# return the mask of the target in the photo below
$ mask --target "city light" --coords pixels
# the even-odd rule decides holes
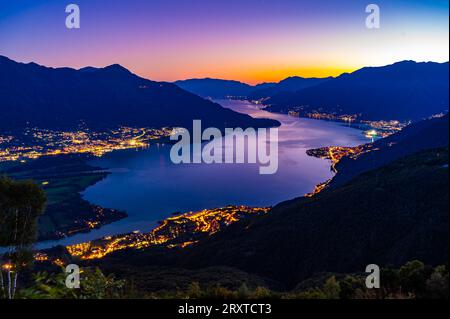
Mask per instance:
[[[266,214],[270,208],[265,208],[242,206],[228,206],[223,208],[207,209],[200,211],[187,213],[165,219],[160,225],[148,233],[143,233],[136,231],[125,235],[109,236],[99,240],[68,246],[66,247],[71,256],[80,258],[84,260],[97,259],[101,258],[116,251],[127,249],[140,249],[147,248],[151,246],[162,245],[168,248],[184,248],[192,245],[196,243],[204,236],[209,236],[234,223],[252,216],[256,216]]]
[[[30,159],[35,159],[44,156],[52,156],[66,154],[89,154],[98,157],[113,151],[134,148],[147,148],[151,141],[172,135],[172,128],[163,128],[159,129],[143,128],[119,127],[118,129],[100,132],[96,132],[86,129],[82,129],[73,132],[69,131],[61,131],[47,130],[34,128],[25,130],[22,134],[18,134],[14,137],[8,135],[0,136],[0,162],[13,161],[25,162]]]

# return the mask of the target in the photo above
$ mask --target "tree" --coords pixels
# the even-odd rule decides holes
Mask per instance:
[[[398,293],[400,293],[400,279],[399,270],[391,267],[387,267],[382,269],[381,273],[382,283],[382,298],[387,298],[385,297],[393,296]]]
[[[425,293],[426,287],[426,281],[429,276],[427,267],[420,261],[415,260],[407,263],[399,269],[399,274],[401,287],[403,294],[408,292],[413,293],[416,297],[420,297]]]
[[[435,299],[448,299],[449,295],[449,276],[448,269],[444,266],[439,266],[435,268],[433,273],[426,283],[427,297]]]
[[[2,254],[0,277],[0,291],[3,298],[13,299],[16,291],[19,272],[26,267],[32,258],[31,249],[30,249],[36,238],[37,220],[39,216],[43,211],[46,203],[46,197],[44,191],[38,186],[30,181],[22,181],[18,182],[4,177],[0,177],[0,247],[6,247],[6,253]],[[2,274],[6,272],[7,285]]]
[[[187,294],[188,298],[193,299],[197,299],[201,298],[202,294],[202,291],[199,283],[197,282],[191,282],[189,286],[187,292]]]
[[[238,290],[238,298],[241,299],[248,299],[250,294],[250,292],[246,284],[244,283],[242,283]]]
[[[252,293],[251,295],[251,299],[266,299],[273,298],[274,296],[274,295],[270,290],[265,287],[258,286]]]
[[[359,293],[364,287],[360,278],[356,278],[352,276],[348,275],[345,278],[339,282],[340,291],[339,295],[340,299],[353,299],[357,297],[357,293]]]
[[[333,276],[326,280],[326,281],[323,288],[323,291],[326,297],[326,299],[339,299],[341,290],[339,283],[337,282],[335,277]]]
[[[99,268],[84,268],[81,277],[80,289],[70,289],[66,287],[65,282],[67,274],[63,271],[56,274],[50,274],[43,272],[38,273],[34,275],[34,285],[26,289],[20,290],[20,297],[27,299],[116,299],[124,297],[123,291],[125,284],[125,280],[117,280],[114,275],[105,276]]]

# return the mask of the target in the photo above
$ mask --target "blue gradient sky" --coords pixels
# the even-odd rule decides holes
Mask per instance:
[[[136,0],[119,1],[93,0],[50,1],[32,0],[5,1],[0,0],[0,54],[25,63],[31,61],[50,66],[62,66],[81,67],[88,65],[97,66],[119,63],[140,75],[151,79],[169,81],[194,77],[213,77],[235,79],[251,83],[279,80],[291,75],[314,76],[335,75],[369,65],[383,65],[406,59],[421,61],[448,61],[449,4],[447,0],[423,1],[384,0],[376,1],[346,0],[342,1],[298,0]],[[365,6],[373,1],[381,7],[381,30],[370,30],[365,27]],[[65,6],[70,3],[79,4],[81,11],[81,30],[68,30],[65,26]]]

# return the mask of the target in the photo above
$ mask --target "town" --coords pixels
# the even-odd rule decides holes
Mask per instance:
[[[35,159],[44,156],[49,156],[65,154],[88,154],[99,157],[107,153],[117,150],[136,148],[147,148],[152,140],[153,141],[172,135],[172,128],[163,128],[159,129],[147,128],[120,127],[114,130],[108,130],[100,132],[90,130],[84,127],[80,127],[77,131],[58,131],[45,129],[31,128],[25,130],[14,134],[0,135],[0,162],[15,161],[26,161],[30,159]]]
[[[308,150],[306,151],[307,155],[319,158],[326,159],[330,160],[332,165],[331,168],[333,172],[337,173],[336,165],[342,158],[347,157],[355,159],[362,154],[373,150],[372,144],[367,144],[354,147],[343,147],[337,146],[325,147],[314,149]]]
[[[206,236],[209,236],[238,221],[268,213],[270,207],[227,206],[222,208],[208,209],[196,212],[191,212],[171,217],[161,221],[159,226],[147,233],[138,231],[123,235],[109,236],[94,241],[67,246],[66,248],[71,257],[86,260],[100,259],[114,252],[127,249],[141,249],[159,245],[170,249],[177,248],[184,248],[192,245],[196,243]],[[50,257],[46,251],[40,251],[35,254],[35,260],[42,262],[51,261],[53,264],[62,262],[59,256]]]

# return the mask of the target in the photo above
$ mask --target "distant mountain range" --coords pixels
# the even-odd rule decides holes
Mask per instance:
[[[0,129],[19,129],[29,126],[44,128],[76,128],[82,121],[92,128],[116,127],[121,125],[153,127],[172,126],[191,127],[193,119],[202,119],[203,125],[221,128],[228,127],[262,127],[278,125],[277,121],[253,118],[227,109],[181,89],[173,84],[150,81],[133,74],[118,64],[102,68],[89,67],[78,70],[67,68],[49,68],[32,63],[26,64],[13,61],[0,55]]]
[[[400,120],[419,120],[441,112],[448,111],[449,103],[449,63],[418,63],[411,61],[405,61],[382,67],[366,67],[349,74],[344,74],[338,77],[295,92],[285,92],[276,94],[264,103],[271,106],[267,109],[276,112],[286,112],[290,110],[300,110],[300,115],[313,112],[334,113],[338,115],[351,114],[360,114],[360,119],[371,120],[393,119]]]
[[[306,78],[295,76],[294,77],[290,77],[268,87],[264,88],[258,88],[249,94],[248,98],[251,100],[258,100],[267,98],[275,96],[278,94],[293,92],[299,91],[299,90],[320,84],[329,80],[333,79],[333,77],[321,78]]]
[[[331,78],[312,78],[290,77],[277,83],[264,83],[253,86],[237,81],[207,78],[203,79],[192,79],[176,81],[175,84],[188,91],[206,98],[214,98],[219,99],[229,97],[238,97],[247,98],[251,100],[257,100],[270,97],[282,92],[294,92],[307,87],[321,83],[330,79]]]
[[[196,79],[180,80],[173,83],[183,89],[190,92],[206,98],[211,98],[218,99],[225,98],[229,96],[243,97],[247,97],[250,92],[251,92],[253,87],[245,83],[240,82],[236,81],[228,80],[206,78],[204,79]]]
[[[290,111],[299,111],[300,116],[305,116],[309,113],[325,113],[339,115],[358,115],[361,120],[409,120],[416,121],[443,112],[448,112],[449,104],[449,63],[419,63],[412,61],[403,61],[394,64],[381,67],[366,67],[351,73],[345,73],[338,77],[316,78],[291,77],[276,83],[265,83],[253,86],[241,82],[208,78],[202,79],[192,79],[174,82],[181,88],[206,98],[214,98],[239,97],[251,100],[263,100],[269,111],[286,113]]]

